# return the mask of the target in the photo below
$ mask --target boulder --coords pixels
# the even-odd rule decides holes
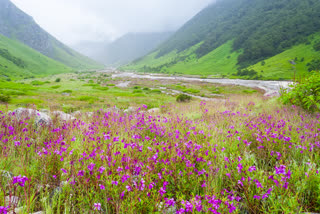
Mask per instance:
[[[13,111],[13,112],[15,116],[19,119],[26,117],[31,117],[35,116],[35,123],[37,126],[40,125],[51,125],[52,123],[52,122],[51,118],[46,114],[35,110],[33,109],[19,108]]]
[[[124,113],[126,113],[130,114],[136,112],[137,109],[133,107],[129,107],[128,109],[124,110]]]
[[[67,114],[61,111],[55,111],[51,113],[53,114],[51,115],[53,115],[59,118],[59,119],[64,121],[75,120],[76,118],[69,114]]]
[[[153,109],[149,109],[148,112],[149,113],[160,113],[160,109],[158,108],[151,108]]]

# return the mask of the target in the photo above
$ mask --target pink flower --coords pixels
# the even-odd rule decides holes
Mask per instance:
[[[161,195],[162,197],[166,192],[164,188],[160,188],[159,192]]]
[[[117,186],[118,185],[118,181],[113,181],[110,183]]]
[[[99,203],[94,203],[94,210],[96,210],[100,211],[101,209],[101,204]]]
[[[82,170],[80,170],[77,175],[78,176],[82,176],[80,177],[84,176],[84,171]]]
[[[13,184],[17,184],[22,187],[26,186],[25,185],[25,182],[29,180],[28,178],[24,176],[22,178],[21,175],[18,176],[14,177],[13,178],[12,182]]]
[[[10,207],[9,206],[5,207],[6,206],[0,206],[0,214],[7,214]]]
[[[93,163],[89,164],[88,167],[89,171],[93,171],[93,170],[95,166],[95,164]]]
[[[249,172],[256,171],[256,167],[254,166],[251,166],[251,168],[250,166],[248,170]]]
[[[105,171],[105,167],[101,167],[100,166],[99,171],[101,174]]]
[[[62,168],[61,171],[66,174],[67,172],[68,171]]]
[[[99,184],[99,186],[101,190],[105,190],[105,186],[101,184]]]

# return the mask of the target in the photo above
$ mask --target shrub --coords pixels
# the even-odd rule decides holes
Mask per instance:
[[[37,86],[43,85],[46,83],[44,82],[40,82],[42,81],[34,80],[36,81],[32,81],[31,84]]]
[[[0,94],[0,102],[7,103],[11,100],[11,97],[8,95],[6,95]]]
[[[320,111],[320,74],[318,73],[314,73],[314,74],[307,78],[301,82],[291,86],[291,89],[282,91],[281,98],[282,102],[285,104],[291,104],[302,107],[304,109],[311,111]]]
[[[188,95],[185,94],[181,94],[177,96],[176,101],[179,102],[189,102],[190,101],[192,97]]]
[[[58,78],[54,81],[57,82],[61,82],[61,78]]]
[[[57,89],[61,87],[60,85],[56,85],[51,87],[53,89]]]

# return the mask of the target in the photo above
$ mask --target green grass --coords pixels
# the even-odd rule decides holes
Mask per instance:
[[[296,79],[299,79],[304,76],[309,75],[308,68],[307,64],[313,59],[318,59],[320,56],[320,52],[315,51],[313,47],[314,43],[320,39],[320,34],[316,34],[310,38],[312,44],[302,44],[292,47],[292,48],[266,60],[264,67],[260,62],[250,67],[255,70],[261,74],[267,79],[276,79],[274,80],[283,79],[293,79],[294,75],[294,71],[296,70]],[[291,65],[290,61],[295,59],[297,57],[296,65]],[[301,59],[304,58],[304,61]]]
[[[69,67],[53,60],[30,48],[16,41],[12,40],[0,35],[0,49],[5,49],[9,51],[10,55],[22,60],[26,66],[24,67],[20,67],[11,61],[1,56],[0,57],[0,78],[5,79],[9,78],[12,79],[19,79],[27,77],[38,76],[43,76],[62,73],[72,72],[72,69]]]
[[[55,41],[53,41],[54,45],[52,46],[54,47],[53,54],[52,58],[62,63],[71,67],[72,68],[79,70],[102,69],[106,66],[100,64],[89,58],[80,54],[77,52],[63,45],[59,44]]]
[[[124,70],[136,70],[141,71],[146,66],[153,68],[160,66],[165,64],[174,62],[178,58],[185,59],[182,61],[180,61],[171,66],[162,68],[161,71],[163,73],[168,73],[172,74],[176,73],[181,74],[212,75],[216,75],[220,76],[229,75],[237,70],[237,58],[242,52],[232,52],[232,40],[223,45],[206,55],[198,59],[194,53],[194,51],[202,44],[200,43],[181,53],[174,51],[166,55],[156,59],[157,52],[152,53],[141,60],[121,68]]]
[[[202,75],[205,79],[208,76],[236,78],[249,78],[247,77],[238,77],[234,75],[237,71],[237,59],[241,52],[236,52],[232,51],[232,41],[228,41],[228,42],[219,47],[208,54],[198,59],[194,53],[194,51],[202,44],[200,43],[181,53],[174,51],[157,59],[156,57],[158,52],[152,53],[141,59],[120,69],[125,70],[145,71],[149,67],[153,71],[162,73],[175,74]],[[248,69],[253,69],[258,72],[258,75],[262,75],[262,79],[269,80],[293,80],[295,71],[296,71],[296,79],[309,75],[307,64],[313,59],[318,59],[320,56],[320,52],[314,50],[313,45],[320,40],[320,32],[309,37],[310,44],[299,44],[277,55],[263,61],[266,63],[263,65],[262,61],[254,65],[248,67]],[[289,62],[297,58],[296,65],[293,65]],[[159,71],[154,68],[158,68],[162,66]]]

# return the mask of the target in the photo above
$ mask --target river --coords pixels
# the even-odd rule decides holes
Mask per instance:
[[[164,80],[173,80],[192,81],[196,81],[212,83],[216,83],[230,85],[237,85],[249,87],[254,88],[258,88],[264,90],[265,92],[264,96],[278,96],[280,93],[281,88],[288,88],[291,83],[292,85],[292,82],[286,81],[270,81],[254,80],[232,79],[212,79],[208,78],[206,79],[193,77],[175,76],[167,76],[159,74],[142,74],[130,72],[112,72],[112,78],[122,77],[131,78],[145,79]],[[105,71],[100,71],[103,72],[107,72]]]

